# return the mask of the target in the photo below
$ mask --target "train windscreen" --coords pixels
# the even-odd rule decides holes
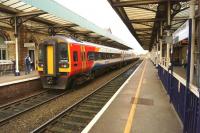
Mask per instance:
[[[39,67],[43,67],[44,59],[44,53],[41,46],[39,48],[39,57],[38,62],[39,60],[38,65]]]
[[[60,59],[59,63],[59,67],[64,68],[68,68],[69,67],[69,63],[68,52],[67,44],[60,44],[59,47],[59,61]]]

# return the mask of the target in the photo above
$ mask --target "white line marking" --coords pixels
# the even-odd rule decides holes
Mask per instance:
[[[124,90],[124,87],[134,75],[138,70],[143,63],[145,61],[143,61],[129,77],[118,90],[111,98],[104,106],[95,116],[90,122],[82,131],[81,133],[88,133],[94,125],[99,119],[105,111],[110,105],[116,97],[121,91],[123,88]]]
[[[41,78],[38,76],[36,77],[34,77],[25,79],[17,80],[9,82],[3,83],[0,84],[0,87],[10,85],[24,82],[33,80]]]

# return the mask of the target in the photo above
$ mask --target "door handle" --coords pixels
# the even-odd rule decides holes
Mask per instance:
[[[74,64],[74,66],[77,66],[77,64]]]

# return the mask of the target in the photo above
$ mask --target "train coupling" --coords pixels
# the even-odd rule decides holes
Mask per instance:
[[[52,85],[56,84],[56,78],[54,77],[47,77],[47,83],[48,85]]]

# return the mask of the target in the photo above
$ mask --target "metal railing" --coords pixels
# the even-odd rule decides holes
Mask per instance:
[[[176,111],[182,121],[184,128],[185,132],[190,133],[199,133],[200,127],[198,124],[198,119],[200,119],[200,112],[199,107],[200,101],[198,97],[199,97],[195,92],[194,94],[194,90],[190,84],[190,87],[188,89],[186,86],[186,81],[181,81],[174,75],[173,75],[166,70],[161,66],[159,64],[158,69],[158,74],[165,88]],[[186,99],[188,103],[184,104],[184,102]]]

